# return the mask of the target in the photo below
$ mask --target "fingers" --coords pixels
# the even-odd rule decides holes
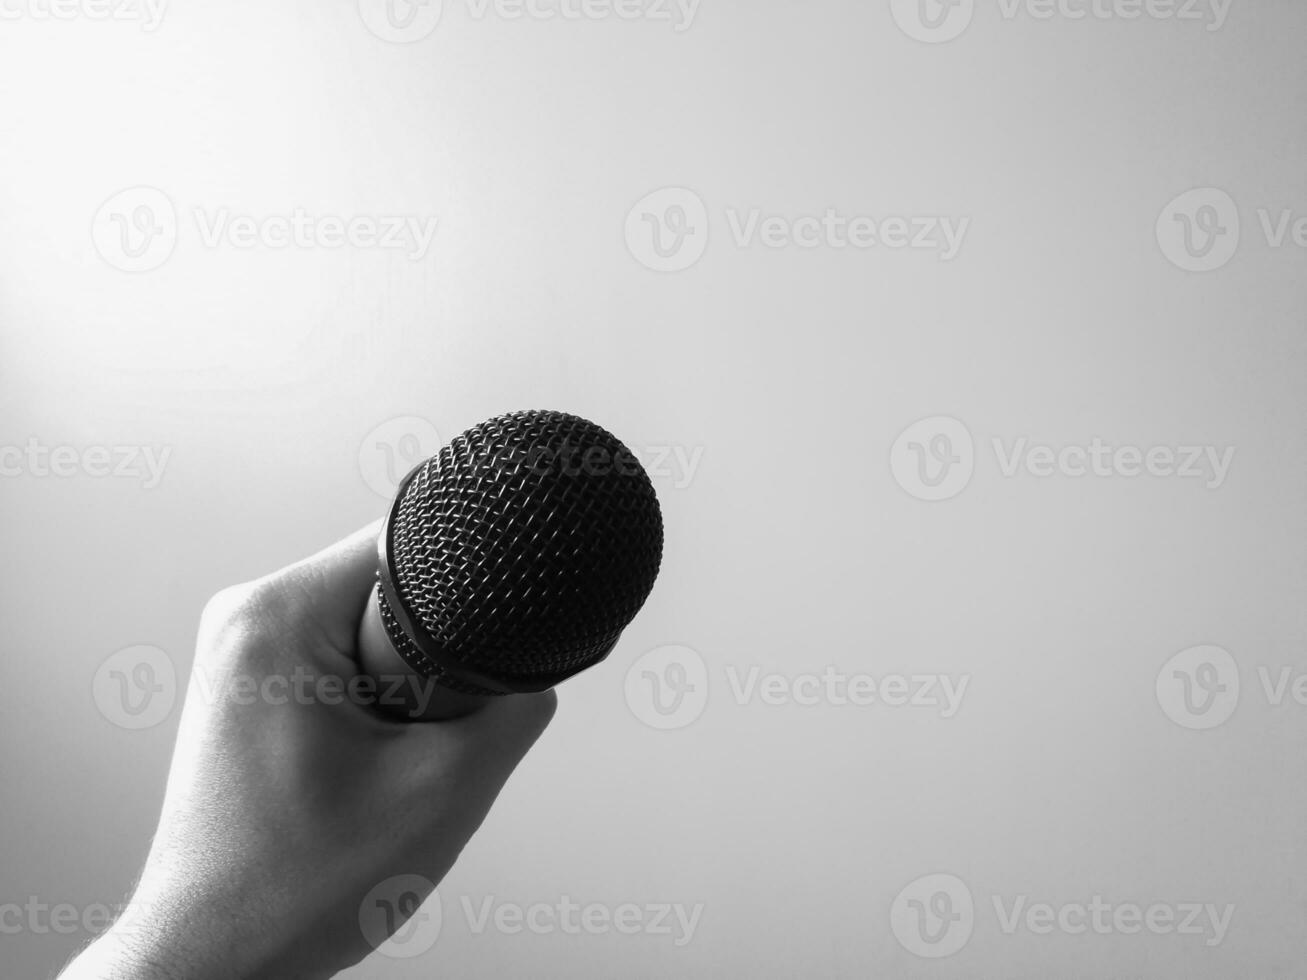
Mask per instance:
[[[523,753],[538,739],[553,718],[557,707],[557,695],[552,689],[538,694],[521,694],[492,698],[485,707],[456,722],[470,739],[482,740],[492,733]]]
[[[462,718],[437,723],[412,725],[412,734],[419,741],[441,742],[442,751],[453,765],[470,764],[489,773],[497,774],[500,780],[506,779],[547,727],[556,712],[557,695],[551,690],[542,693],[510,695],[488,699],[484,707]]]
[[[339,653],[350,655],[356,646],[360,626],[376,580],[378,538],[385,520],[378,520],[314,555],[255,582],[255,604],[281,606],[281,626],[302,629],[310,627]],[[425,740],[440,744],[433,757],[442,757],[458,765],[471,764],[491,779],[505,780],[550,723],[558,702],[553,690],[537,694],[520,694],[486,699],[485,705],[466,717],[434,724],[412,724],[408,740],[415,743],[419,753]]]
[[[385,521],[377,520],[316,554],[270,575],[259,584],[283,591],[293,602],[297,618],[310,623],[337,650],[344,652],[353,650],[359,624],[376,578],[378,556],[376,543]]]
[[[482,709],[460,719],[405,725],[403,737],[389,746],[392,758],[417,802],[413,809],[414,814],[441,812],[458,821],[459,833],[465,838],[475,833],[514,771],[553,718],[558,699],[551,690],[542,694],[511,695],[490,700]]]

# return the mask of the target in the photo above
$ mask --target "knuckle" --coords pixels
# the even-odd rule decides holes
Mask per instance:
[[[206,603],[200,616],[199,651],[213,653],[240,648],[244,645],[240,641],[262,634],[276,622],[284,604],[278,589],[268,582],[260,580],[227,587],[217,592]]]
[[[253,583],[244,583],[223,588],[208,599],[201,614],[201,622],[206,625],[219,627],[234,623],[248,616],[254,604]]]
[[[522,728],[527,737],[533,741],[540,736],[552,721],[557,711],[558,702],[557,693],[553,689],[531,696],[522,706]]]

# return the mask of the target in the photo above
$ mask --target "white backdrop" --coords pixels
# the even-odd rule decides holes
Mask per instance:
[[[1305,8],[1297,2],[904,2],[444,2],[131,3],[107,21],[92,0],[6,0],[0,20],[0,506],[8,561],[0,597],[0,958],[5,976],[48,976],[95,931],[99,908],[121,901],[145,855],[179,714],[165,686],[142,716],[115,707],[110,674],[151,646],[185,683],[199,610],[211,592],[300,558],[381,514],[395,469],[483,418],[519,408],[557,408],[593,418],[629,442],[652,469],[668,528],[664,573],[611,660],[563,687],[559,715],[426,911],[428,949],[408,960],[374,956],[349,977],[1291,977],[1307,952],[1302,899],[1307,646],[1304,592],[1307,247]]]

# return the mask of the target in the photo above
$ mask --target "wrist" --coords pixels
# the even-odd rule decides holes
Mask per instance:
[[[119,920],[77,957],[57,980],[233,980],[254,975],[237,973],[231,958],[231,950],[205,955],[203,937],[191,930],[181,930],[177,924],[149,914],[138,905],[128,905]]]
[[[124,937],[111,931],[98,938],[72,961],[57,980],[207,980],[201,975],[182,970],[178,961],[170,962],[160,954],[147,954]]]
[[[268,948],[268,935],[243,937],[217,932],[215,924],[229,919],[214,909],[209,914],[190,916],[153,914],[134,902],[111,928],[98,938],[59,975],[58,980],[329,980],[336,972],[303,961],[302,950]]]

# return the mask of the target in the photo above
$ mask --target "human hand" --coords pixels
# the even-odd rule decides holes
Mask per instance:
[[[366,957],[377,943],[360,928],[360,905],[375,885],[393,876],[415,875],[438,884],[481,823],[514,768],[550,721],[557,703],[553,693],[499,697],[471,716],[451,721],[410,724],[389,719],[363,698],[344,695],[357,686],[356,634],[374,583],[376,524],[299,564],[214,596],[201,617],[193,679],[183,711],[160,822],[137,890],[119,922],[66,970],[61,980],[256,980],[328,977]],[[287,696],[295,685],[266,683],[309,676],[314,697]]]

